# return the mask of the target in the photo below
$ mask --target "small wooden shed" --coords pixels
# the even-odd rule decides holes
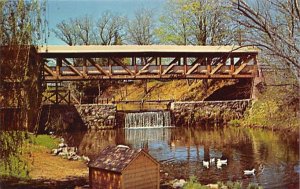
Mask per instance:
[[[141,149],[135,150],[123,145],[119,145],[113,147],[109,146],[105,148],[95,160],[89,163],[89,177],[90,187],[93,189],[147,189],[158,189],[160,185],[160,166],[158,162],[145,151]]]

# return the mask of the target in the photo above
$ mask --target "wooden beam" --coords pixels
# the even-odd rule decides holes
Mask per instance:
[[[223,65],[223,63],[218,63],[218,65],[209,73],[212,75],[216,73]]]
[[[144,70],[145,72],[146,68],[147,70],[150,65],[150,63],[148,63],[141,69],[140,69],[136,75],[141,75],[139,74],[143,73]]]
[[[186,74],[188,75],[193,73],[198,67],[199,65],[200,67],[200,63],[196,63],[195,66],[194,64],[192,68],[188,70]]]
[[[206,57],[200,57],[196,58],[196,60],[194,62],[193,61],[191,65],[193,66],[197,63],[201,64],[200,65],[204,62],[205,58]]]
[[[87,59],[85,58],[83,58],[83,68],[82,66],[83,77],[86,77],[88,73],[87,68]]]
[[[120,66],[125,70],[131,75],[134,76],[135,75],[131,70],[126,67],[128,66],[126,66],[121,62],[117,59],[112,57],[111,60],[113,60],[116,64]]]
[[[56,77],[56,73],[55,73],[50,69],[51,68],[47,66],[49,65],[44,64],[44,71],[45,71],[49,74],[54,77],[55,75]]]
[[[157,58],[155,57],[151,57],[150,59],[145,62],[147,63],[151,63]]]
[[[174,63],[170,65],[166,68],[168,69],[165,69],[162,73],[162,75],[164,75],[168,73],[176,64]]]
[[[83,76],[81,72],[76,69],[68,60],[64,58],[63,61],[73,72],[80,76]]]
[[[247,65],[245,62],[244,65],[243,63],[240,67],[236,69],[234,73],[231,75],[236,75],[240,73]]]
[[[187,57],[183,57],[184,70],[183,75],[186,75],[188,69],[187,66]]]
[[[56,76],[57,78],[61,75],[60,70],[60,69],[62,65],[62,59],[61,58],[57,58],[56,61],[57,61],[56,64]]]
[[[95,67],[96,67],[99,72],[105,75],[110,77],[111,75],[111,74],[106,72],[103,68],[92,59],[91,58],[87,58],[88,61]]]
[[[230,62],[230,73],[229,71],[230,74],[234,73],[235,68],[234,65],[234,57],[231,57]]]
[[[168,65],[174,64],[174,63],[178,62],[180,58],[178,57],[177,57],[173,59]]]
[[[246,56],[240,57],[240,59],[234,64],[237,65],[241,65],[243,63],[248,63],[251,59],[255,58],[251,55]]]

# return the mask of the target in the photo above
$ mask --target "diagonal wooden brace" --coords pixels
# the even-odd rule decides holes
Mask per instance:
[[[196,63],[192,68],[188,70],[186,74],[188,75],[193,73],[198,67],[199,66],[201,65],[198,63]]]
[[[216,67],[212,70],[210,74],[212,75],[216,73],[223,65],[223,63],[218,63]]]
[[[95,67],[96,67],[99,72],[105,75],[110,77],[111,75],[108,73],[98,64],[92,59],[91,58],[87,58],[88,61]]]
[[[135,75],[131,70],[126,67],[128,66],[126,66],[121,62],[117,59],[115,58],[111,58],[113,61],[114,62],[118,65],[120,66],[127,72],[131,75],[134,76]]]
[[[54,77],[56,76],[56,73],[55,73],[50,69],[51,68],[46,65],[44,65],[44,70],[49,74]]]
[[[80,76],[83,76],[83,74],[72,65],[68,60],[64,58],[63,61],[73,72],[74,73],[75,73]]]
[[[240,73],[247,65],[245,62],[244,65],[243,63],[240,67],[236,69],[234,73],[231,75],[236,75]]]
[[[176,64],[174,62],[173,64],[169,65],[166,70],[163,71],[162,75],[164,75],[168,73]]]
[[[143,73],[143,71],[147,70],[150,65],[150,63],[148,63],[140,70],[139,71],[136,75],[141,75],[139,74]]]

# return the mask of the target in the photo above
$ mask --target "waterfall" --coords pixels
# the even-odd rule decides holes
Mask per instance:
[[[125,128],[151,128],[156,127],[154,128],[161,127],[170,127],[171,125],[171,119],[170,112],[168,111],[159,111],[157,112],[149,112],[131,113],[127,113],[125,117]]]

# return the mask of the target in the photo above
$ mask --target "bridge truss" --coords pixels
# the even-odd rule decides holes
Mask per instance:
[[[44,103],[57,104],[63,103],[68,104],[79,103],[79,100],[69,91],[60,90],[58,84],[65,81],[109,80],[136,80],[157,79],[161,80],[166,79],[170,80],[179,79],[231,79],[254,78],[257,74],[257,59],[258,49],[251,47],[223,46],[165,46],[159,45],[145,46],[125,45],[123,46],[47,46],[38,48],[38,53],[43,62],[43,80],[48,83],[52,83],[55,88],[44,95]]]
[[[243,78],[254,78],[257,73],[257,59],[258,50],[252,47],[222,46],[163,46],[159,45],[145,46],[125,45],[123,46],[50,46],[40,47],[38,50],[39,55],[44,61],[44,79],[46,82],[69,81],[94,80],[113,80],[156,79],[220,79]]]

